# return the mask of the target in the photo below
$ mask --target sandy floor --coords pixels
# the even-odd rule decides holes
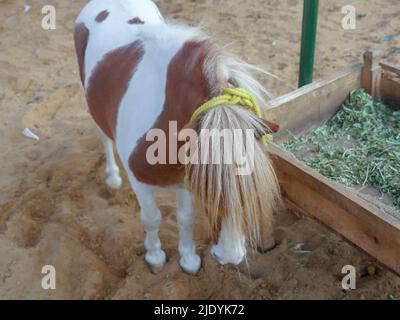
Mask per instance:
[[[197,276],[191,277],[181,272],[178,261],[174,195],[169,192],[160,195],[159,201],[164,217],[161,236],[169,260],[163,272],[157,275],[150,274],[144,261],[143,234],[135,198],[125,180],[123,190],[111,193],[104,185],[104,159],[100,142],[84,101],[78,75],[72,40],[73,21],[86,1],[50,1],[57,8],[57,31],[41,30],[41,8],[49,2],[43,0],[29,1],[33,8],[26,16],[22,12],[23,0],[0,0],[0,146],[0,298],[87,298],[128,299],[241,298],[272,299],[299,298],[326,298],[330,299],[373,298],[385,299],[390,295],[400,298],[400,278],[384,270],[314,221],[291,213],[279,215],[276,236],[279,244],[275,250],[266,254],[255,254],[250,258],[249,268],[219,267],[208,255],[210,242],[204,218],[200,212],[195,234],[199,251],[203,257],[203,268]],[[301,0],[236,0],[159,0],[159,6],[168,17],[195,24],[200,23],[230,44],[233,49],[249,61],[269,68],[282,78],[283,82],[269,81],[265,83],[276,96],[296,88],[297,78],[301,12]],[[316,64],[316,78],[320,78],[358,59],[366,48],[376,48],[395,56],[391,61],[400,62],[400,7],[397,0],[345,1],[322,0],[320,28]],[[359,25],[355,31],[344,31],[341,27],[341,5],[352,3],[358,8]],[[341,288],[341,268],[349,263],[359,270],[356,291],[344,292]],[[41,288],[41,268],[49,263],[57,269],[57,291],[46,291]],[[19,133],[25,126],[33,129],[42,139],[38,142],[28,140]],[[311,253],[299,254],[290,249],[299,242]],[[393,34],[393,41],[384,37]]]

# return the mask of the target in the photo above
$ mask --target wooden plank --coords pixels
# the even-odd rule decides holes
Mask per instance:
[[[381,97],[385,102],[388,106],[394,109],[400,109],[400,77],[396,78],[386,74],[384,74],[381,80]]]
[[[391,72],[400,76],[400,66],[397,66],[393,64],[386,62],[380,62],[380,65],[383,70]]]
[[[361,84],[362,88],[371,95],[374,100],[380,96],[382,69],[380,65],[381,53],[378,51],[368,51],[363,55],[364,61],[364,65],[362,71]]]
[[[298,89],[286,95],[277,98],[270,101],[269,106],[263,110],[265,118],[274,122],[280,125],[280,132],[275,135],[275,139],[282,140],[287,139],[291,137],[291,133],[295,135],[299,135],[319,126],[325,121],[333,116],[352,90],[360,88],[362,63],[357,63],[340,71],[334,75],[328,78],[311,84]]]
[[[295,206],[297,210],[313,217],[348,240],[387,267],[400,275],[400,219],[389,211],[385,211],[380,207],[357,196],[352,189],[331,181],[314,171],[298,160],[290,153],[271,143],[270,148],[271,155],[283,193],[287,200]]]

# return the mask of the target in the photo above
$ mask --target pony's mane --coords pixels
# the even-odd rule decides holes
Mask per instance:
[[[208,37],[207,39],[209,43],[209,53],[204,66],[204,71],[206,76],[209,80],[209,83],[214,84],[214,88],[211,88],[213,93],[220,90],[221,83],[226,83],[233,87],[238,87],[246,89],[249,92],[255,97],[260,106],[264,107],[268,106],[267,101],[273,97],[271,93],[256,79],[256,74],[263,75],[269,77],[277,78],[275,75],[263,68],[246,62],[237,56],[229,52],[215,40]]]

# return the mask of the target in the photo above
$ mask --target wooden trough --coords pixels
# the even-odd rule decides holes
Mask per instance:
[[[299,212],[309,215],[339,234],[382,264],[400,276],[400,217],[377,201],[364,198],[354,189],[335,182],[323,176],[295,158],[294,155],[276,144],[271,144],[270,150],[282,191],[284,197],[289,207]],[[280,124],[281,128],[279,133],[275,136],[275,141],[280,142],[290,139],[293,135],[302,135],[318,127],[334,115],[353,90],[363,88],[375,98],[382,97],[389,107],[400,107],[400,68],[381,61],[378,53],[368,52],[364,54],[364,63],[357,63],[340,71],[331,77],[308,85],[271,101],[272,107],[263,111],[266,118]]]

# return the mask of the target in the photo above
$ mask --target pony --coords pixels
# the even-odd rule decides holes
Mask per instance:
[[[92,0],[84,7],[76,21],[74,29],[74,38],[81,79],[84,89],[89,110],[99,130],[104,146],[106,161],[107,186],[118,189],[122,182],[119,169],[114,154],[114,144],[124,169],[140,206],[140,214],[145,230],[146,261],[153,272],[159,272],[166,261],[166,255],[162,248],[158,233],[162,218],[155,201],[155,192],[161,188],[175,188],[177,192],[177,220],[179,228],[179,241],[180,265],[185,272],[195,275],[201,267],[201,259],[196,252],[192,230],[195,219],[195,211],[207,214],[213,243],[211,253],[220,264],[239,264],[246,259],[247,247],[257,245],[262,235],[271,233],[274,213],[279,203],[279,188],[274,171],[261,138],[266,134],[277,131],[279,126],[265,120],[245,106],[250,101],[254,107],[265,106],[269,93],[253,76],[253,72],[266,72],[260,68],[246,63],[234,55],[228,53],[213,39],[197,28],[180,25],[166,21],[152,0]],[[252,149],[253,166],[249,174],[237,174],[237,163],[223,163],[224,154],[229,151],[235,155],[244,148]],[[226,143],[222,146],[215,140],[208,141],[204,130],[240,130],[239,138],[248,137],[248,131],[254,141],[240,139],[240,143]],[[164,143],[165,161],[149,161],[149,154],[156,142],[155,131],[169,137]],[[193,117],[194,113],[212,99],[214,105]],[[202,161],[192,161],[192,150],[201,152]],[[225,92],[239,88],[245,93],[245,97]],[[184,131],[193,133],[197,136],[190,138],[179,139]],[[160,156],[161,149],[154,153],[155,158]],[[220,104],[214,102],[224,96]]]

